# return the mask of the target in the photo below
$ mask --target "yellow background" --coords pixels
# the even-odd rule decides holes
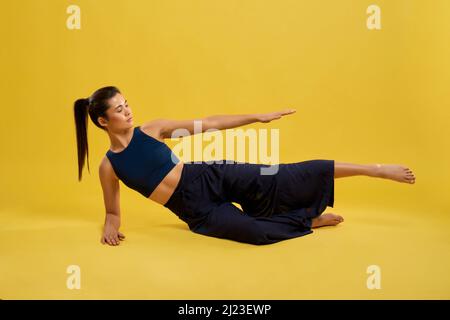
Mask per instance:
[[[169,299],[332,299],[450,298],[449,212],[450,169],[449,120],[450,41],[450,2],[446,0],[344,1],[252,0],[53,1],[25,0],[2,2],[1,37],[1,108],[0,289],[0,299],[108,298]],[[267,246],[256,246],[194,234],[173,213],[121,184],[122,230],[128,238],[118,247],[102,246],[99,241],[104,217],[103,198],[96,168],[110,145],[106,134],[89,122],[90,172],[84,171],[82,183],[77,180],[76,144],[72,102],[107,84],[121,88],[134,113],[135,126],[156,118],[186,119],[218,114],[264,113],[294,107],[298,113],[267,124],[257,123],[242,128],[280,129],[280,162],[326,159],[357,163],[388,163],[408,165],[417,177],[414,185],[359,176],[335,180],[335,206],[326,210],[343,215],[346,221],[337,227],[317,228],[313,234]],[[366,29],[367,9],[372,3],[381,6],[381,30]],[[73,3],[81,8],[81,30],[68,30],[66,8]],[[379,265],[382,277],[380,290],[368,290],[366,284],[368,265]],[[81,290],[69,290],[66,286],[68,265],[81,266]]]

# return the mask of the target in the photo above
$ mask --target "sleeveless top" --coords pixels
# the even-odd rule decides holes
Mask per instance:
[[[106,154],[111,163],[115,173],[122,182],[129,187],[140,193],[147,198],[170,171],[180,161],[178,158],[166,144],[146,134],[138,126],[133,129],[133,135],[131,140],[127,147],[120,152],[113,152],[109,149]]]

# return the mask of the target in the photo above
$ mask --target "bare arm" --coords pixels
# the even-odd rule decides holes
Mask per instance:
[[[119,180],[116,178],[110,163],[104,158],[99,168],[99,175],[103,192],[103,196],[105,208],[105,218],[103,234],[100,241],[104,244],[115,245],[120,244],[120,240],[122,240],[126,237],[119,231],[121,218],[120,213],[120,195]]]
[[[160,127],[161,137],[164,138],[170,138],[175,130],[180,129],[183,129],[177,132],[176,136],[179,137],[200,133],[209,130],[220,130],[238,127],[241,126],[256,122],[262,122],[266,123],[284,116],[296,112],[292,109],[288,109],[286,110],[262,114],[250,114],[228,115],[214,115],[199,119],[185,120],[181,120],[159,119],[152,121],[152,126]]]

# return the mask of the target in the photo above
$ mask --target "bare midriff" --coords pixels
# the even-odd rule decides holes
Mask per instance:
[[[158,185],[150,195],[149,198],[154,201],[163,205],[167,202],[173,193],[177,186],[180,180],[182,171],[184,164],[182,161],[179,161]]]

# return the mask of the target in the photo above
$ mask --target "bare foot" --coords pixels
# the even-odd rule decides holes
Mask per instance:
[[[343,217],[342,216],[330,213],[326,213],[328,214],[323,214],[316,218],[312,219],[312,228],[315,228],[325,226],[334,226],[344,221]]]
[[[415,182],[415,176],[411,170],[407,167],[402,165],[384,164],[376,164],[376,176],[382,178],[394,180],[400,182],[412,184],[416,183]]]

